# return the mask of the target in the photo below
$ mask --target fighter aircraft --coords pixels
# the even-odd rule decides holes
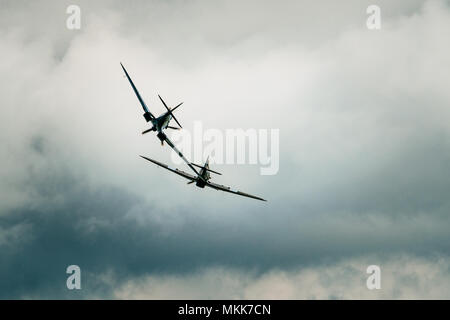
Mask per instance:
[[[183,102],[180,103],[172,109],[168,107],[164,100],[158,95],[159,98],[167,110],[168,111],[156,118],[148,109],[144,101],[141,96],[130,77],[124,66],[120,63],[124,72],[130,83],[141,105],[144,110],[144,117],[147,122],[151,122],[152,126],[151,128],[144,131],[143,130],[142,135],[151,131],[158,131],[157,135],[162,144],[164,142],[166,137],[162,130],[168,128],[177,130],[183,127],[176,118],[173,113],[177,108],[183,104]],[[169,126],[169,121],[173,118],[179,127]]]
[[[185,178],[191,180],[186,184],[191,184],[195,182],[197,187],[203,188],[206,186],[214,189],[223,191],[255,199],[263,201],[268,201],[264,199],[250,194],[235,190],[233,190],[229,187],[222,185],[217,184],[209,181],[211,179],[210,172],[220,175],[222,175],[218,172],[214,171],[209,168],[209,156],[208,158],[203,166],[192,163],[192,165],[200,168],[200,172],[195,176],[191,174],[185,172],[176,168],[172,168],[167,165],[157,161],[141,155],[141,157],[159,166],[164,168]]]
[[[144,111],[143,115],[146,121],[152,123],[152,127],[142,132],[142,135],[151,131],[158,131],[157,136],[160,140],[163,146],[164,141],[181,157],[196,174],[198,174],[198,172],[192,165],[167,137],[163,130],[168,128],[177,130],[183,127],[181,125],[173,114],[176,109],[184,103],[180,103],[172,109],[168,107],[163,99],[158,95],[159,98],[167,110],[168,111],[158,117],[156,117],[148,110],[147,106],[142,98],[140,94],[122,63],[120,64],[136,95]],[[173,118],[179,126],[179,128],[177,127],[169,126],[169,122]]]

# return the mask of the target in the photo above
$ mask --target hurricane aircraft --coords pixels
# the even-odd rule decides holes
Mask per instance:
[[[141,155],[142,158],[151,162],[158,166],[168,170],[186,179],[191,180],[186,184],[191,184],[195,183],[196,186],[200,188],[209,187],[213,189],[219,190],[230,193],[259,200],[264,201],[268,201],[264,199],[244,192],[236,190],[231,189],[231,187],[226,186],[214,183],[210,181],[211,177],[210,173],[221,175],[220,173],[210,169],[209,164],[209,156],[208,158],[203,166],[192,163],[190,164],[197,167],[201,169],[195,176],[189,173],[187,173],[177,168],[172,168],[165,164],[147,157]]]

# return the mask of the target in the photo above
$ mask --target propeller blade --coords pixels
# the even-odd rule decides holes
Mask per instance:
[[[171,108],[171,112],[175,111],[177,108],[183,104],[183,102],[181,102],[181,103],[177,105],[177,106],[172,109]]]
[[[150,127],[152,128],[143,131],[142,134],[145,134],[151,131],[154,131],[156,129],[154,127]]]
[[[170,112],[170,110],[164,101],[158,93],[158,96],[161,101],[167,110]]]
[[[181,129],[177,127],[167,126],[167,128],[175,130],[179,130]]]
[[[191,181],[186,184],[191,184],[195,182],[195,180],[191,180]]]
[[[164,101],[158,93],[158,97],[159,97],[161,101],[164,105],[168,112],[176,122],[179,126],[181,128],[182,128],[181,124],[179,122],[173,114],[172,111],[174,110],[182,104],[181,102],[179,105],[178,105],[172,110],[169,108],[168,107]]]
[[[172,117],[176,122],[179,126],[181,129],[182,127],[180,123],[179,123],[175,116],[171,113]]]
[[[194,163],[191,163],[191,165],[195,166],[201,169],[205,169],[205,170],[219,175],[223,175],[222,174],[218,172],[205,167],[206,166],[202,166]]]

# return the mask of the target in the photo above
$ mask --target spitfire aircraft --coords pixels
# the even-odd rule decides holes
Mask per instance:
[[[196,186],[202,188],[206,186],[214,189],[223,191],[255,199],[263,201],[268,201],[264,199],[250,194],[235,190],[233,190],[229,187],[211,182],[210,179],[211,179],[210,172],[215,174],[222,175],[218,172],[214,171],[209,168],[209,156],[208,158],[203,166],[192,163],[190,164],[199,168],[200,168],[200,172],[195,176],[191,174],[185,172],[176,168],[172,168],[167,165],[157,161],[144,156],[140,156],[143,158],[159,166],[168,170],[185,178],[189,180],[188,184],[191,184],[195,182]]]
[[[177,129],[183,128],[179,122],[173,114],[176,109],[184,103],[182,102],[180,103],[172,109],[168,107],[164,100],[158,95],[159,98],[167,110],[168,111],[156,118],[148,109],[146,105],[139,92],[135,86],[124,66],[120,63],[124,72],[132,87],[144,111],[143,115],[146,121],[152,123],[152,127],[142,132],[142,135],[151,131],[158,131],[157,135],[162,144],[165,140],[165,135],[162,131],[167,128],[179,130]],[[169,126],[169,121],[173,118],[179,127]]]
[[[167,110],[165,113],[157,117],[156,117],[149,111],[147,106],[142,98],[140,94],[122,63],[120,64],[136,95],[144,111],[143,115],[146,121],[152,123],[152,127],[142,132],[142,135],[151,131],[158,131],[157,136],[160,140],[163,146],[164,141],[181,157],[196,174],[198,174],[197,170],[193,166],[175,146],[168,138],[163,131],[168,128],[177,130],[183,127],[176,118],[173,113],[177,108],[183,104],[183,102],[171,109],[167,105],[160,95],[157,95]],[[168,126],[172,118],[175,120],[179,127]]]

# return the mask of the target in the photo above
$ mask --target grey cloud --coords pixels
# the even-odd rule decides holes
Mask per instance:
[[[275,269],[281,272],[271,281],[249,289],[237,285],[231,295],[261,297],[268,286],[293,277],[298,269],[320,269],[337,261],[352,261],[365,254],[387,254],[392,264],[405,253],[422,260],[449,253],[449,179],[448,82],[450,12],[447,1],[382,1],[383,27],[377,34],[364,29],[366,3],[352,0],[344,4],[300,2],[221,2],[215,5],[199,1],[187,2],[80,2],[84,21],[79,33],[65,30],[65,2],[35,2],[30,8],[26,2],[2,1],[0,27],[2,59],[0,63],[2,107],[1,112],[0,222],[0,282],[0,297],[135,297],[124,289],[128,283],[133,291],[136,279],[154,279],[164,287],[174,279],[195,276],[202,281],[203,270],[222,268],[233,283],[263,277]],[[274,177],[259,177],[257,168],[246,166],[217,166],[224,175],[219,181],[268,197],[269,202],[263,205],[210,190],[196,190],[137,158],[143,153],[168,163],[169,149],[160,147],[156,138],[138,134],[144,126],[136,99],[122,75],[118,62],[123,60],[151,108],[162,111],[154,96],[160,92],[170,101],[186,100],[179,118],[188,131],[194,120],[202,119],[206,128],[280,128],[280,173]],[[86,277],[86,289],[80,293],[67,292],[65,286],[65,266],[79,263]],[[330,297],[328,287],[314,297]],[[409,291],[388,297],[408,297]],[[397,286],[410,288],[406,280]]]
[[[27,185],[38,193],[41,201],[32,203],[31,207],[21,207],[6,213],[1,218],[3,240],[0,244],[2,249],[1,274],[2,297],[111,297],[112,289],[138,277],[178,274],[183,277],[207,268],[222,267],[245,271],[250,269],[255,274],[265,274],[273,269],[290,270],[327,264],[336,259],[350,258],[370,252],[389,253],[415,252],[423,257],[432,257],[434,252],[448,252],[448,220],[437,220],[422,216],[411,221],[407,219],[385,220],[373,215],[368,218],[342,214],[336,216],[320,214],[314,217],[299,216],[295,211],[278,215],[255,212],[242,213],[240,219],[232,218],[225,221],[219,217],[196,216],[186,209],[178,208],[176,212],[157,215],[157,204],[151,205],[141,198],[121,189],[107,186],[92,188],[83,178],[71,176],[70,168],[51,165],[31,175]],[[65,288],[65,268],[72,263],[81,266],[84,277],[83,291],[72,293]],[[113,277],[111,281],[104,280],[109,274]],[[44,159],[50,154],[41,154]]]

